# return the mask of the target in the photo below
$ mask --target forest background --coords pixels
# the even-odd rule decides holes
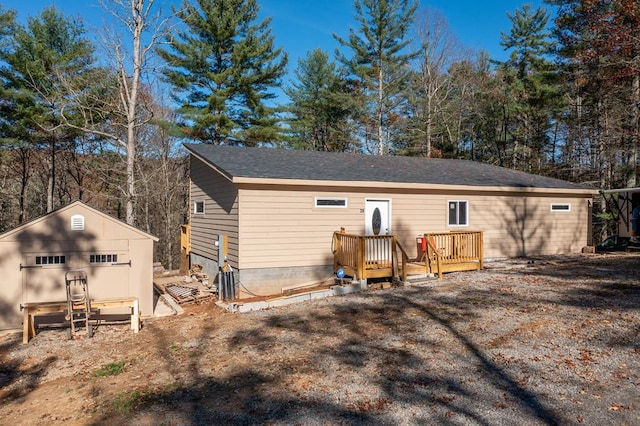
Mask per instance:
[[[67,16],[53,5],[22,21],[16,11],[0,7],[0,233],[78,199],[160,238],[154,257],[169,269],[178,266],[180,227],[188,218],[188,163],[181,145],[183,141],[273,148],[469,159],[607,189],[637,186],[640,113],[640,6],[636,0],[546,0],[544,8],[525,4],[508,14],[512,29],[501,33],[501,45],[509,54],[504,61],[462,45],[439,10],[408,0],[354,0],[354,27],[333,29],[339,47],[333,53],[316,48],[297,61],[286,83],[287,52],[276,45],[269,18],[261,18],[259,0],[191,0],[164,11],[154,0],[97,0],[112,23],[99,34],[88,34],[81,17]],[[597,236],[607,235],[614,215],[601,200],[596,200]]]

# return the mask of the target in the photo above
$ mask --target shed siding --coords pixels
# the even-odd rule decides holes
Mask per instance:
[[[140,283],[146,283],[153,282],[153,268],[149,268],[149,265],[153,265],[153,241],[149,239],[130,240],[130,251],[132,258],[135,253],[135,260],[132,260],[129,287],[129,296],[138,298],[140,305],[140,315],[144,317],[147,316],[153,316],[153,286],[140,285]]]
[[[218,250],[215,244],[218,234],[224,234],[228,236],[228,257],[232,264],[237,264],[238,260],[238,190],[233,184],[195,157],[191,156],[191,204],[190,208],[191,238],[191,251],[212,260],[218,260]],[[193,205],[194,201],[205,201],[205,211],[203,215],[194,213]]]
[[[64,277],[67,270],[81,268],[87,271],[90,298],[97,299],[138,297],[142,316],[153,316],[153,238],[130,227],[81,203],[77,202],[6,233],[0,238],[0,272],[3,277],[3,283],[0,287],[0,329],[18,327],[23,319],[19,309],[20,304],[27,302],[64,301],[66,297]],[[65,256],[66,262],[61,265],[51,265],[34,268],[21,268],[21,266],[34,266],[36,256]],[[90,257],[94,254],[117,254],[119,264],[90,264]],[[83,230],[71,230],[71,218],[75,215],[83,215],[85,226]]]
[[[22,274],[18,267],[22,261],[22,257],[20,245],[14,242],[8,242],[2,243],[0,240],[0,271],[2,274],[2,280],[0,286],[0,329],[16,328],[20,326],[22,321],[22,314],[20,310],[20,304],[24,302],[23,297]]]
[[[258,189],[241,188],[240,238],[243,243],[238,266],[242,269],[328,265],[332,263],[331,234],[344,226],[348,233],[364,234],[364,208],[366,199],[390,199],[392,212],[392,233],[396,235],[411,257],[416,254],[415,237],[423,233],[457,230],[484,230],[485,258],[578,252],[587,242],[587,230],[588,200],[584,198],[559,198],[540,195],[478,195],[474,192],[455,194],[405,192],[401,193],[375,192],[337,192],[328,188]],[[447,209],[449,200],[463,200],[469,203],[469,225],[464,227],[448,227],[447,222]],[[330,197],[348,197],[348,208],[314,208],[315,196]],[[550,212],[550,203],[571,203],[571,212]]]

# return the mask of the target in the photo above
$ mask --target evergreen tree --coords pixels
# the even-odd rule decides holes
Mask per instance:
[[[504,144],[509,147],[511,158],[509,162],[512,168],[522,168],[532,172],[540,172],[542,165],[546,160],[545,150],[549,145],[549,130],[558,105],[559,97],[553,79],[555,74],[553,65],[547,58],[551,50],[550,34],[547,29],[549,15],[543,8],[532,10],[530,5],[524,5],[522,9],[516,9],[515,14],[507,14],[512,23],[510,33],[501,33],[501,45],[507,50],[511,49],[510,59],[500,65],[502,76],[504,80]]]
[[[348,57],[337,50],[336,55],[358,82],[358,87],[363,96],[364,102],[360,118],[363,128],[365,144],[371,141],[376,144],[375,151],[381,156],[393,149],[392,138],[395,133],[394,127],[400,118],[398,112],[403,101],[402,93],[408,79],[409,71],[408,63],[418,53],[410,51],[408,47],[411,42],[407,37],[417,6],[409,0],[355,0],[356,20],[360,25],[358,30],[351,29],[348,39],[333,35],[340,44],[352,50],[352,56]]]
[[[4,118],[12,126],[5,126],[5,137],[9,137],[17,144],[18,148],[26,152],[33,146],[49,149],[46,203],[46,211],[50,211],[57,207],[54,203],[57,174],[57,155],[59,150],[69,149],[78,133],[64,125],[61,115],[61,108],[68,100],[69,94],[65,89],[64,81],[82,79],[83,75],[91,69],[94,60],[93,55],[94,47],[87,39],[82,22],[64,17],[54,6],[43,10],[39,16],[28,19],[27,26],[13,25],[11,33],[3,43],[0,52],[0,61],[4,64],[0,69],[0,80],[2,84],[4,99],[2,110]],[[21,216],[24,220],[25,201],[21,199]]]
[[[335,151],[342,152],[351,150],[353,146],[349,116],[355,104],[348,87],[348,82],[339,72],[335,63],[329,60],[328,54],[320,49],[315,49],[307,54],[306,58],[299,60],[298,66],[294,71],[296,81],[284,90],[292,102],[288,109],[291,116],[289,123],[293,139],[291,144],[297,148],[321,151]]]
[[[504,91],[504,80],[500,71],[493,70],[488,53],[480,52],[475,57],[452,64],[448,72],[448,77],[451,81],[452,91],[450,96],[455,119],[456,126],[454,131],[459,140],[458,147],[458,157],[495,164],[505,165],[506,149],[502,135],[504,129],[503,122],[505,98]]]
[[[572,178],[599,182],[601,188],[632,186],[637,185],[638,163],[638,142],[640,130],[640,53],[637,41],[640,37],[640,7],[636,0],[589,1],[569,0],[545,0],[557,7],[554,33],[559,43],[558,53],[562,61],[566,95],[570,102],[563,116],[563,124],[565,128],[563,158],[572,168]]]
[[[256,24],[259,7],[256,0],[197,0],[197,6],[186,1],[176,14],[186,26],[186,30],[177,30],[174,37],[169,41],[170,48],[158,50],[160,55],[169,65],[163,73],[175,89],[175,100],[181,105],[179,111],[183,119],[184,136],[212,144],[251,144],[276,141],[279,137],[275,110],[266,103],[276,95],[268,90],[277,86],[285,71],[287,58],[283,50],[274,48],[274,37],[269,33],[270,18]]]

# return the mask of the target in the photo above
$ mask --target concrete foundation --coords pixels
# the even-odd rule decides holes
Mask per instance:
[[[324,283],[329,279],[333,278],[333,265],[321,266],[295,267],[277,268],[243,269],[238,272],[237,277],[240,283],[239,288],[239,297],[244,298],[256,296],[262,296],[282,294],[284,289],[289,290],[295,289],[298,285],[301,287]]]
[[[317,284],[321,284],[334,277],[333,265],[277,268],[237,269],[235,265],[231,265],[234,269],[236,292],[239,298],[246,298],[258,296],[267,296],[284,294],[288,290],[293,290],[298,287],[311,286]],[[218,270],[218,262],[191,252],[191,264],[201,264],[203,272],[209,275],[210,283],[213,284],[217,282]],[[362,285],[366,288],[366,279]]]
[[[328,280],[335,279],[333,265],[294,267],[246,269],[240,270],[231,265],[234,269],[234,274],[236,286],[235,291],[236,299],[245,299],[254,297],[281,296],[267,301],[255,302],[246,306],[239,302],[220,302],[227,310],[240,312],[263,309],[319,298],[351,293],[355,291],[362,291],[368,288],[367,279],[348,281],[350,278],[345,279],[344,285],[338,285],[329,290],[311,291],[300,294],[291,294],[307,287],[311,288],[317,285],[326,284]],[[202,265],[203,271],[209,275],[211,284],[216,285],[218,277],[218,265],[217,261],[192,253],[191,262]],[[433,274],[415,276],[403,285],[407,286],[434,280]]]
[[[240,301],[230,302],[217,302],[217,304],[231,312],[245,313],[246,312],[255,311],[303,302],[308,300],[312,300],[335,296],[344,295],[359,292],[366,288],[366,280],[364,280],[365,284],[363,289],[361,282],[355,282],[348,284],[334,286],[329,289],[314,291],[288,296],[284,296],[262,301],[244,303]]]

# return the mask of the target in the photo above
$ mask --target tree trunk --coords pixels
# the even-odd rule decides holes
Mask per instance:
[[[18,223],[21,224],[26,220],[26,195],[30,174],[30,150],[20,147],[19,150],[19,154],[21,162],[22,170],[20,182],[19,207],[19,212]]]
[[[56,163],[56,147],[55,138],[52,136],[50,140],[49,170],[48,172],[47,187],[47,213],[48,213],[54,210],[54,199],[55,185]]]
[[[631,145],[629,155],[629,164],[632,171],[629,177],[627,184],[628,187],[635,187],[637,184],[637,173],[638,151],[638,141],[640,129],[639,127],[640,119],[640,76],[636,75],[632,81],[632,128]]]
[[[136,194],[135,187],[135,177],[134,173],[135,167],[135,136],[130,135],[133,129],[131,127],[128,132],[128,139],[126,149],[127,154],[126,175],[126,186],[127,190],[126,205],[126,223],[133,226],[135,225],[135,198]]]
[[[133,22],[132,34],[133,38],[133,74],[129,80],[124,68],[124,63],[121,64],[121,83],[123,92],[123,97],[127,114],[127,139],[126,143],[127,161],[127,190],[126,221],[128,225],[135,225],[135,201],[136,197],[135,182],[135,171],[137,112],[137,102],[140,74],[142,66],[141,38],[145,23],[142,15],[144,8],[144,0],[131,1],[131,11]]]
[[[432,154],[432,113],[432,100],[433,96],[432,91],[432,87],[429,82],[427,85],[426,102],[427,100],[426,111],[426,119],[425,150],[425,154],[427,158],[431,158]]]
[[[382,65],[380,62],[378,73],[378,96],[377,115],[378,137],[378,155],[385,155],[385,148],[383,122],[383,100],[384,96],[383,89],[383,78]]]

